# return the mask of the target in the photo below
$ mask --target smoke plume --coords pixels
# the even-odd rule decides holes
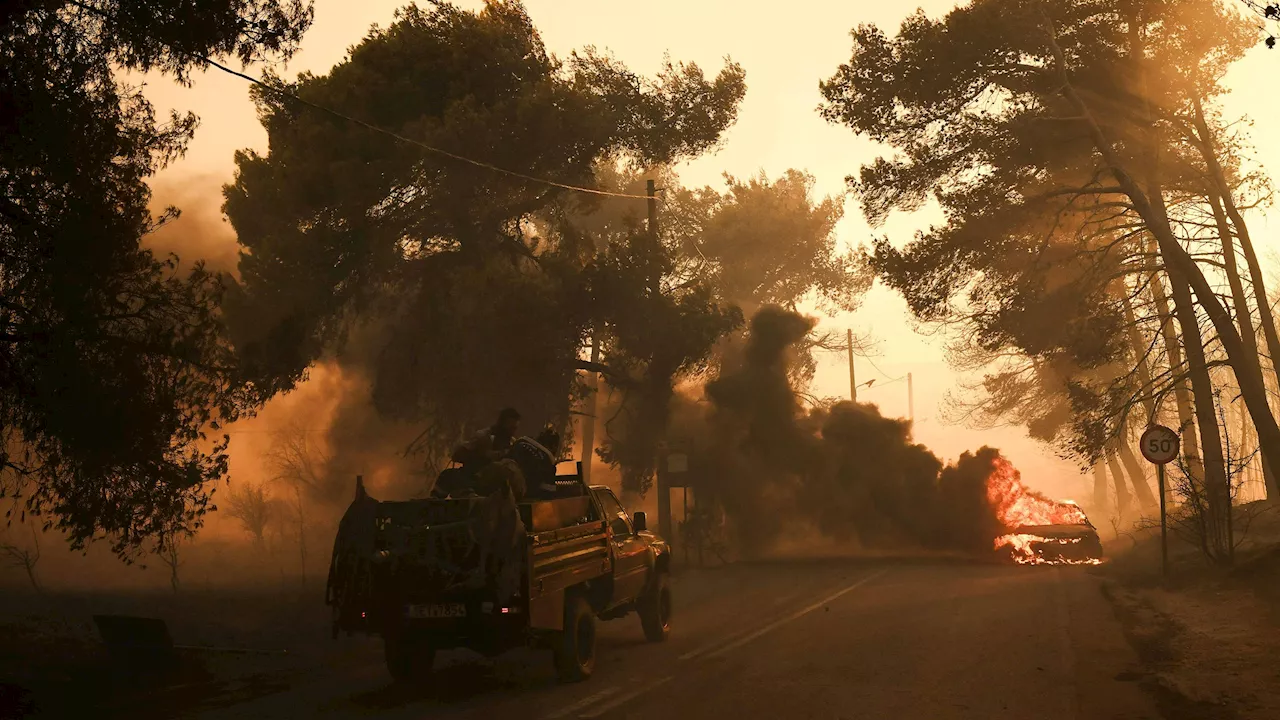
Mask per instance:
[[[693,428],[704,457],[701,469],[711,500],[723,509],[738,548],[747,555],[765,552],[788,532],[802,525],[828,538],[876,550],[904,548],[968,552],[990,551],[992,539],[1006,530],[1001,511],[1008,487],[1033,497],[998,450],[987,447],[962,455],[956,463],[947,466],[924,446],[912,441],[910,422],[883,416],[874,404],[845,402],[805,409],[787,376],[798,344],[812,329],[815,321],[788,310],[771,306],[762,308],[752,319],[746,348],[705,389],[711,407],[695,423],[687,419],[674,425]],[[993,477],[1004,478],[998,489],[990,482]]]

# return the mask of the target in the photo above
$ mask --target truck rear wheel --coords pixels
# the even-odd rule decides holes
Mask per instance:
[[[557,638],[554,650],[554,658],[558,676],[562,682],[576,682],[588,679],[594,670],[596,651],[596,621],[594,613],[586,599],[579,595],[574,594],[566,598],[564,628]]]
[[[671,596],[669,573],[659,572],[652,585],[636,605],[646,639],[652,642],[662,642],[668,639],[670,632]]]
[[[434,661],[435,652],[421,634],[409,632],[395,632],[384,635],[384,657],[388,671],[394,680],[401,683],[425,680],[430,674]]]

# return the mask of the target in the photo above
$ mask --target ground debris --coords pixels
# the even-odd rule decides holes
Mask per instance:
[[[1273,613],[1259,597],[1240,586],[1181,587],[1176,590],[1129,586],[1111,580],[1103,587],[1146,671],[1141,683],[1156,699],[1164,716],[1171,720],[1258,720],[1280,717],[1280,672],[1273,661],[1280,653],[1280,630],[1273,621]]]

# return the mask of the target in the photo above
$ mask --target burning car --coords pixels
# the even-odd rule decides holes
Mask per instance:
[[[1096,528],[1085,518],[1081,523],[1021,526],[995,540],[995,549],[1007,551],[1013,560],[1021,564],[1096,564],[1101,562],[1103,550]]]
[[[1054,500],[1027,487],[1014,467],[1003,459],[998,459],[987,482],[988,500],[1006,533],[994,539],[994,550],[1021,564],[1096,564],[1101,562],[1102,548],[1098,533],[1081,508],[1075,502]]]

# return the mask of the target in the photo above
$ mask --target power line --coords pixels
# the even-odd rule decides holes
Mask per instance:
[[[199,60],[207,65],[266,89],[271,92],[304,105],[418,148],[461,162],[502,174],[532,182],[567,190],[600,196],[633,199],[650,200],[648,195],[621,193],[563,183],[522,173],[454,153],[405,136],[302,98],[284,89],[269,84],[254,76],[232,69],[204,55],[182,50],[169,46],[175,52]],[[118,22],[111,14],[101,9],[74,0],[71,4],[114,22]]]
[[[888,377],[888,373],[879,368],[869,356],[861,356],[869,363],[883,376]],[[889,379],[885,384],[899,381],[905,379],[906,375],[905,375]]]
[[[865,382],[861,385],[869,388],[870,389],[876,389],[899,382],[905,379],[905,375],[898,378],[881,382],[876,382],[872,386]],[[874,382],[874,381],[867,381],[869,382]]]
[[[568,190],[602,196],[631,199],[649,200],[649,195],[620,193],[563,183],[529,175],[463,156],[402,135],[324,106],[306,100],[281,88],[276,87],[245,73],[237,71],[204,56],[198,56],[202,61],[215,68],[248,81],[263,88],[304,105],[405,143],[464,163],[528,181]]]

